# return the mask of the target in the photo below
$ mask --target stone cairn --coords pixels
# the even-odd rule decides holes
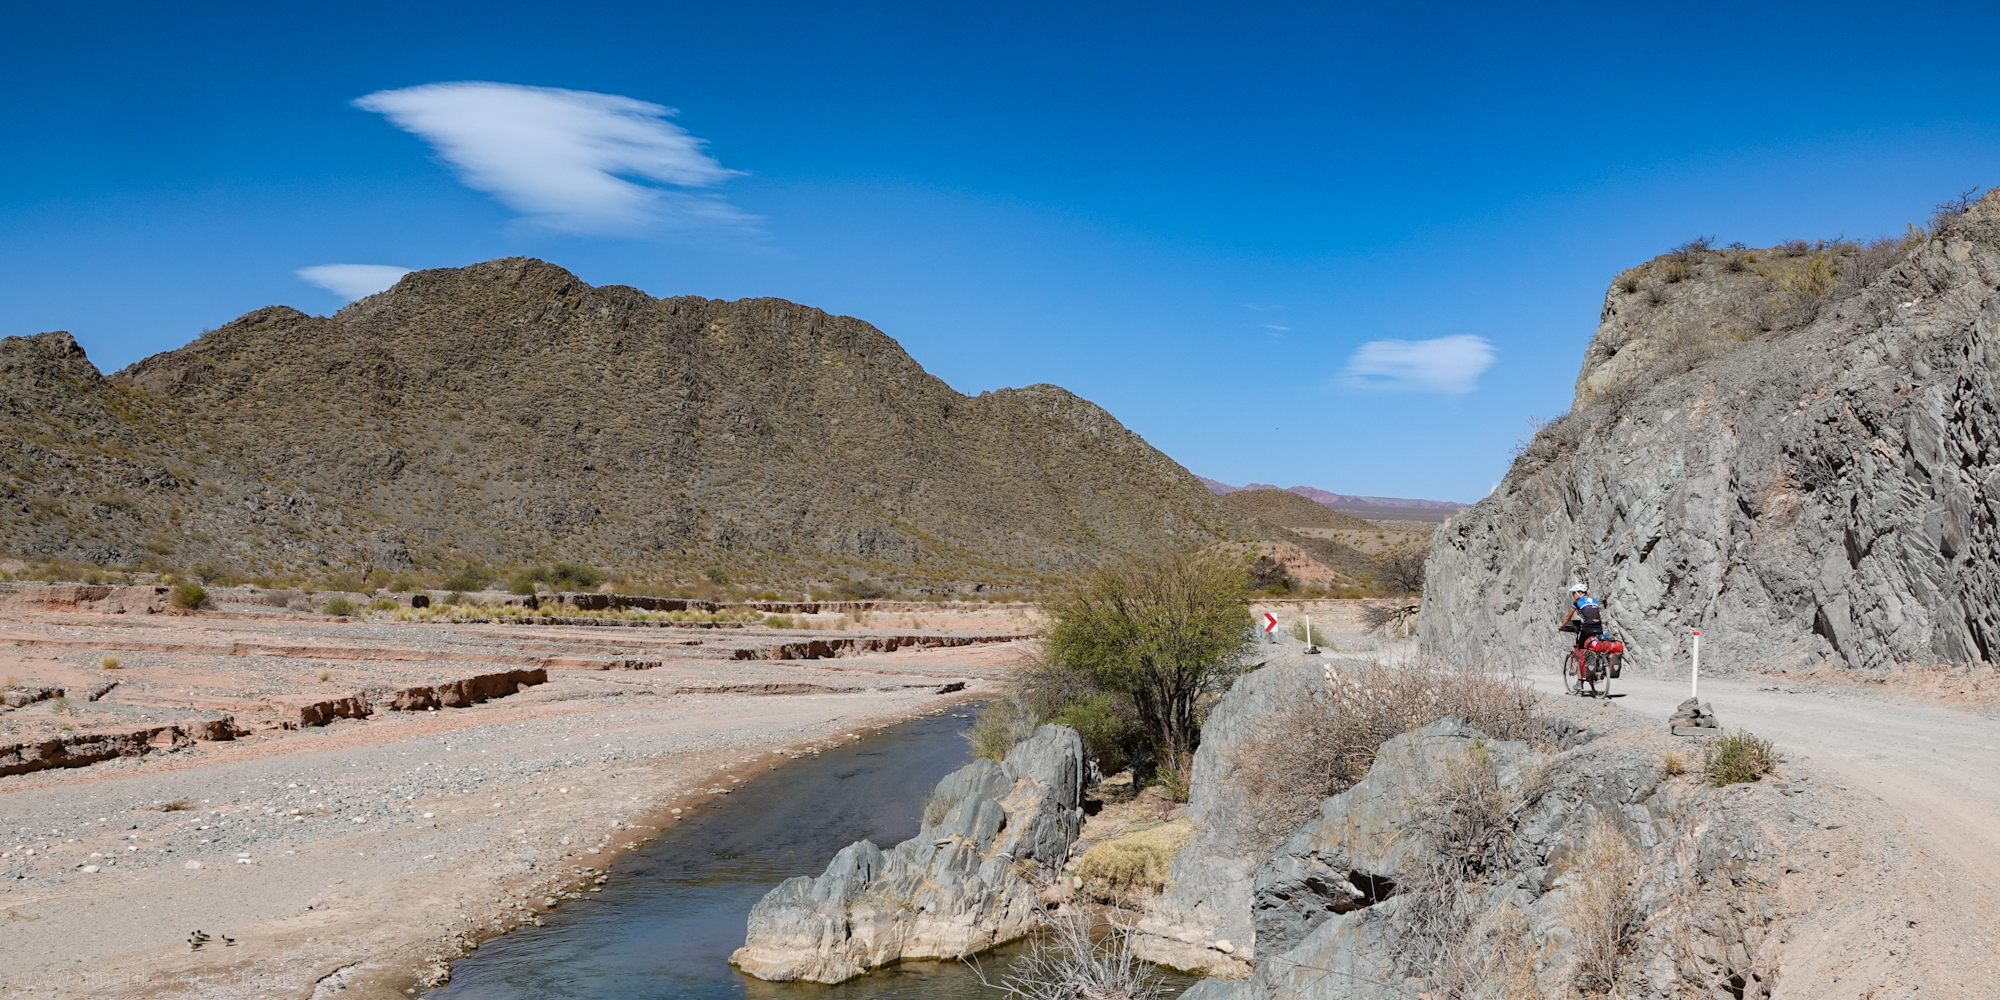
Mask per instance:
[[[1720,730],[1719,722],[1710,704],[1690,698],[1680,703],[1674,715],[1669,720],[1670,730],[1677,734],[1687,735],[1679,732],[1684,729]]]

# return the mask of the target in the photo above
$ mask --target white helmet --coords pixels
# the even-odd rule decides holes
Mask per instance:
[[[1573,594],[1582,593],[1587,593],[1587,588],[1582,582],[1578,582],[1571,585],[1569,592]]]

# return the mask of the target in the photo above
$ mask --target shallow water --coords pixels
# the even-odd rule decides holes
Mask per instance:
[[[544,917],[544,923],[491,940],[454,966],[451,984],[426,995],[443,1000],[665,1000],[755,997],[788,1000],[952,1000],[995,997],[962,963],[906,963],[835,986],[766,983],[736,972],[726,959],[743,942],[748,911],[770,888],[791,875],[818,875],[838,850],[864,837],[887,847],[917,834],[922,799],[934,783],[969,760],[968,744],[961,736],[972,720],[946,713],[907,722],[812,758],[790,762],[695,810],[650,844],[619,859],[607,887]],[[984,959],[988,969],[1006,965],[1008,951]]]

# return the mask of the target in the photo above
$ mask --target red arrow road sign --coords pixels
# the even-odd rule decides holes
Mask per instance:
[[[1273,614],[1267,612],[1263,614],[1264,624],[1263,630],[1267,633],[1274,632],[1278,625],[1278,621]]]

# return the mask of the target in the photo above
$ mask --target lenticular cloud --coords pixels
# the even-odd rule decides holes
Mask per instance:
[[[1483,337],[1462,334],[1421,341],[1381,340],[1364,343],[1349,360],[1342,380],[1351,387],[1387,390],[1463,394],[1476,389],[1477,379],[1497,360],[1492,344]]]
[[[391,288],[403,275],[410,273],[412,269],[390,265],[351,264],[325,264],[298,269],[295,274],[304,281],[340,295],[348,302]]]
[[[752,221],[719,196],[703,192],[741,173],[725,168],[704,150],[706,143],[668,120],[677,110],[619,95],[485,82],[433,84],[368,94],[353,103],[426,140],[469,186],[487,193],[539,225],[579,233],[624,233],[707,224],[746,225]]]

